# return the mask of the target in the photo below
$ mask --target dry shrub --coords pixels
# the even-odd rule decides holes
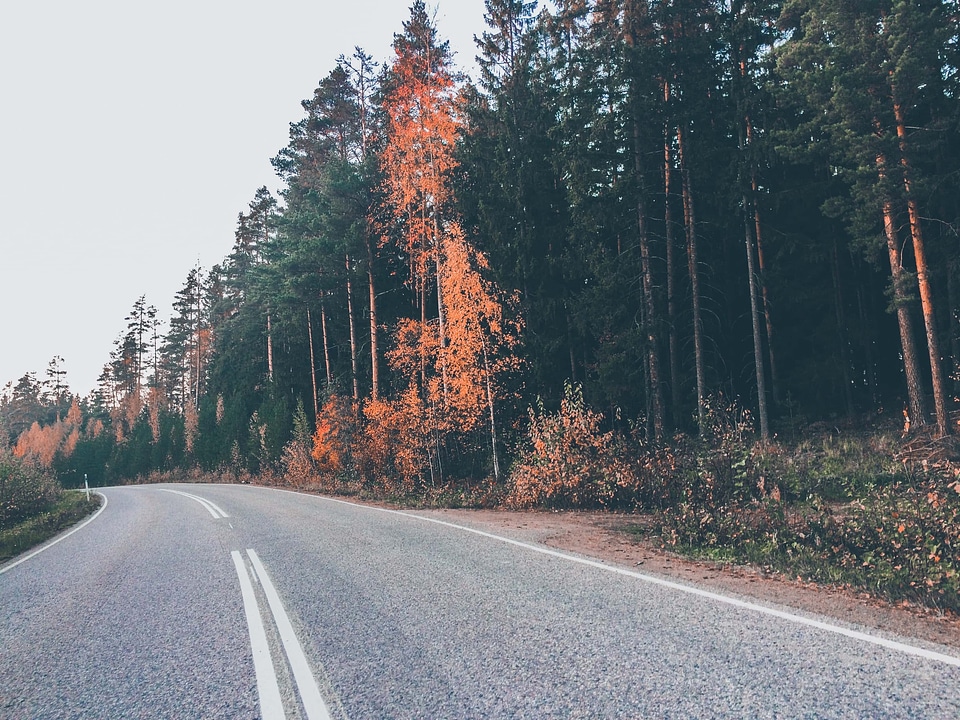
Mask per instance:
[[[292,441],[284,447],[281,458],[285,473],[286,484],[296,488],[303,488],[310,487],[316,484],[317,469],[310,452],[310,448]]]
[[[293,487],[302,488],[310,487],[314,484],[317,468],[312,453],[314,446],[307,417],[302,402],[299,402],[295,411],[293,421],[293,435],[290,441],[284,446],[281,457],[281,461],[285,471],[284,480]]]
[[[863,583],[892,598],[909,598],[937,608],[960,612],[960,479],[946,485],[941,475],[923,474],[914,477],[908,485],[898,483],[879,489],[847,508],[842,519],[831,515],[825,536],[824,551],[826,558],[851,574],[866,578]]]
[[[555,413],[545,411],[541,402],[536,409],[531,408],[527,442],[512,470],[509,482],[511,487],[506,503],[515,507],[541,506],[582,508],[595,507],[608,507],[619,504],[624,495],[636,494],[637,477],[631,464],[622,459],[619,446],[614,433],[601,431],[602,415],[585,407],[581,387],[567,384],[559,411]]]

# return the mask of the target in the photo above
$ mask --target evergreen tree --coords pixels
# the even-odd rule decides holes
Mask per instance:
[[[939,433],[949,432],[936,308],[917,192],[921,180],[914,158],[914,147],[907,133],[908,126],[921,128],[943,89],[943,63],[940,57],[946,42],[949,25],[946,5],[936,0],[918,3],[879,2],[857,7],[831,0],[797,0],[786,5],[782,19],[791,35],[778,50],[778,69],[807,109],[808,125],[829,144],[832,161],[844,170],[853,194],[855,209],[834,202],[830,210],[851,219],[866,248],[872,244],[870,227],[880,222],[888,251],[911,414],[918,424],[926,423],[920,370],[913,348],[915,340],[910,306],[913,293],[919,290]],[[904,274],[903,245],[912,251],[916,275]]]

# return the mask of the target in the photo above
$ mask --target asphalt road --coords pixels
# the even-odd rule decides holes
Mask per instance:
[[[93,521],[30,559],[0,567],[0,718],[503,718],[960,718],[960,659],[955,651],[903,638],[868,636],[827,619],[725,597],[619,568],[416,516],[312,496],[246,486],[174,485],[104,489],[107,506]]]

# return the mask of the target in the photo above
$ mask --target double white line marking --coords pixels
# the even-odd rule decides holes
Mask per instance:
[[[181,491],[165,488],[158,488],[162,491],[177,494],[191,499],[199,503],[212,515],[214,519],[220,519],[229,517],[221,508],[211,501],[196,495]]]
[[[261,715],[264,720],[281,719],[286,718],[276,672],[253,583],[258,581],[265,596],[296,684],[308,720],[329,720],[331,715],[321,695],[315,678],[278,594],[261,561],[253,549],[246,549],[251,567],[247,566],[240,551],[231,552],[240,582],[245,613],[249,631],[260,700]]]

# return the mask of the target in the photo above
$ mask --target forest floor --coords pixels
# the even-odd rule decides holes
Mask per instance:
[[[891,603],[864,592],[846,587],[819,585],[752,567],[685,558],[660,548],[656,538],[639,537],[635,530],[646,523],[644,516],[603,512],[567,511],[562,512],[446,509],[419,509],[417,514],[486,531],[519,540],[538,543],[652,575],[694,584],[703,588],[818,614],[864,628],[940,644],[960,649],[960,616],[908,603]]]

